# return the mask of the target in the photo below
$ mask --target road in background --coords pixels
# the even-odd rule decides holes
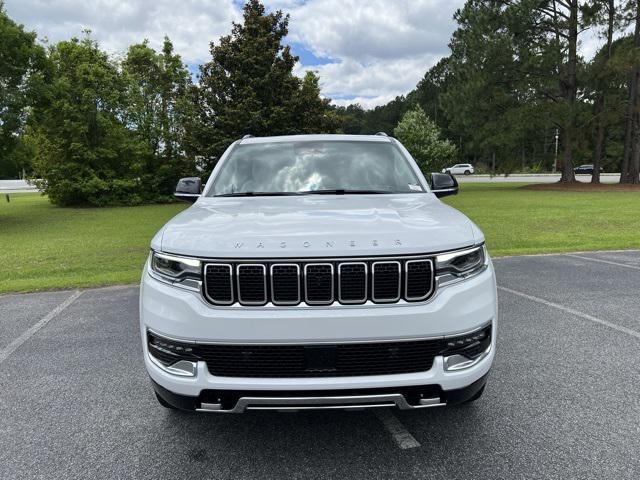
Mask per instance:
[[[37,191],[36,187],[28,183],[24,180],[0,180],[0,194],[5,193],[35,192]]]
[[[516,174],[508,176],[502,176],[478,175],[475,174],[471,175],[457,175],[456,177],[460,183],[478,183],[482,182],[493,183],[517,182],[532,183],[553,183],[558,182],[560,178],[559,174],[521,175]],[[23,180],[0,180],[0,194],[4,193],[35,192],[37,189]],[[619,174],[607,174],[601,174],[601,183],[619,183]],[[578,181],[587,183],[591,181],[591,175],[579,175],[576,177]]]
[[[390,410],[379,416],[371,411],[225,414],[193,414],[169,411],[157,404],[143,363],[137,312],[138,290],[137,286],[0,296],[0,479],[57,478],[127,479],[196,478],[348,478],[493,479],[602,478],[633,479],[640,477],[640,384],[638,379],[640,336],[640,251],[501,258],[495,261],[499,286],[498,352],[484,397],[472,405],[407,412]]]
[[[515,174],[507,176],[496,176],[474,174],[470,175],[456,175],[456,179],[461,183],[479,183],[483,182],[492,183],[507,183],[511,182],[538,183],[557,183],[560,179],[560,174]],[[601,174],[601,183],[618,183],[620,178],[620,174],[612,173]],[[576,175],[576,179],[581,182],[588,183],[591,181],[591,175]]]

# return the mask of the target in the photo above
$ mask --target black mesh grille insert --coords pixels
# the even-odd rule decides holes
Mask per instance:
[[[331,303],[333,300],[333,269],[331,264],[307,264],[305,271],[306,301],[310,303]]]
[[[339,266],[339,297],[340,301],[357,303],[366,301],[367,295],[367,285],[366,264],[362,263],[344,263]]]
[[[428,260],[421,260],[419,261],[411,261],[406,264],[406,275],[407,280],[406,285],[406,299],[424,299],[429,293],[431,291],[433,279],[431,262]]]
[[[296,265],[273,265],[271,271],[272,293],[272,299],[275,304],[296,304],[300,301],[299,272],[299,267]]]
[[[473,359],[490,347],[493,327],[489,325],[469,333],[453,336],[411,341],[305,345],[246,345],[224,344],[196,344],[170,340],[148,331],[147,338],[150,353],[167,366],[181,359],[205,361],[210,373],[218,376],[279,378],[304,377],[359,376],[423,372],[431,369],[435,356],[461,354]]]
[[[229,304],[233,301],[232,278],[231,279],[232,269],[230,265],[218,264],[210,264],[206,266],[206,291],[210,299],[217,303]]]
[[[251,265],[247,264],[238,266],[238,297],[241,304],[265,304],[267,299],[265,284],[266,278],[265,266],[261,265]]]
[[[426,371],[431,368],[434,358],[444,347],[442,339],[400,342],[323,345],[251,345],[247,346],[229,345],[200,345],[197,351],[206,362],[210,373],[217,376],[274,378],[354,376],[412,373]]]
[[[400,280],[400,264],[397,262],[377,262],[373,264],[373,299],[377,301],[394,301],[399,298]]]

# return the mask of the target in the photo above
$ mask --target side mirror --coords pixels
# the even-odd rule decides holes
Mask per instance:
[[[439,198],[444,197],[450,195],[456,195],[458,192],[458,183],[456,179],[449,173],[431,173],[431,179],[430,183],[431,191]]]
[[[179,199],[188,202],[193,203],[200,197],[202,190],[202,180],[198,177],[187,177],[179,180],[176,187],[175,191],[174,196]]]

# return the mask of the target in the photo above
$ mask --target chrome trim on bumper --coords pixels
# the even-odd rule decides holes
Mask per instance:
[[[149,352],[148,355],[149,358],[152,363],[162,370],[173,375],[185,377],[195,377],[197,373],[197,362],[182,359],[171,365],[167,366],[165,365],[157,359]]]
[[[492,347],[490,344],[489,347],[477,357],[474,359],[470,359],[462,355],[456,354],[449,356],[444,357],[444,370],[449,372],[454,371],[458,371],[470,368],[478,364],[491,353]]]
[[[274,410],[279,411],[331,409],[337,409],[348,410],[370,408],[396,407],[402,410],[409,410],[443,406],[447,405],[439,397],[420,400],[420,405],[410,405],[402,394],[382,394],[380,395],[340,396],[316,397],[241,397],[232,409],[223,410],[221,404],[213,403],[202,403],[200,408],[195,409],[199,412],[220,413],[243,413],[248,410]]]

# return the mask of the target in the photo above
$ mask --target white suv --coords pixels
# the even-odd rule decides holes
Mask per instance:
[[[443,169],[441,173],[449,173],[453,175],[463,175],[461,174],[468,175],[474,173],[474,167],[470,164],[457,164],[453,166]]]
[[[480,229],[462,214],[436,198],[458,192],[452,175],[435,173],[429,184],[404,146],[388,136],[311,135],[244,139],[234,142],[220,159],[203,190],[198,178],[181,179],[175,196],[195,203],[170,221],[155,235],[142,277],[140,300],[140,325],[145,363],[159,401],[164,407],[207,412],[241,412],[254,409],[292,410],[316,408],[345,409],[392,406],[404,409],[419,409],[473,401],[482,395],[495,352],[497,311],[495,274]]]

